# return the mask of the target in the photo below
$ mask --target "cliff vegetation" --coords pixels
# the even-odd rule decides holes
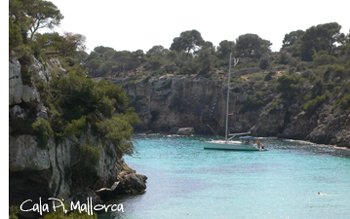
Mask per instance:
[[[123,159],[124,154],[132,155],[134,151],[131,135],[133,131],[132,125],[138,123],[139,119],[133,108],[129,107],[130,99],[121,87],[103,79],[97,82],[87,77],[82,64],[84,55],[85,44],[85,37],[80,34],[66,33],[62,35],[55,33],[37,33],[40,28],[51,28],[59,24],[63,17],[58,8],[51,2],[40,0],[9,0],[9,68],[10,146],[10,205],[18,205],[26,199],[36,200],[51,197],[82,200],[88,195],[94,198],[95,203],[101,201],[95,192],[104,187],[109,188],[117,182],[119,187],[113,189],[115,194],[143,192],[146,188],[145,183],[147,177],[138,174],[126,165]],[[30,213],[19,212],[19,217],[37,217],[37,215]]]
[[[218,46],[204,40],[199,31],[195,30],[184,31],[174,38],[169,49],[159,45],[155,46],[145,53],[141,49],[134,52],[126,51],[117,51],[108,47],[96,47],[84,60],[84,68],[91,77],[104,78],[119,84],[125,88],[142,122],[136,129],[140,131],[153,130],[169,130],[173,127],[195,126],[197,133],[202,134],[206,126],[215,98],[218,92],[220,108],[225,108],[220,103],[224,98],[220,91],[225,85],[224,80],[227,76],[230,52],[240,60],[232,74],[230,90],[233,96],[231,109],[235,116],[231,118],[232,125],[237,127],[231,131],[251,131],[257,136],[276,136],[300,139],[306,139],[319,143],[349,146],[350,71],[350,33],[340,33],[341,25],[335,22],[313,26],[305,30],[298,30],[285,34],[282,47],[278,53],[270,50],[271,42],[254,34],[243,34],[234,41],[222,40]],[[216,130],[222,133],[224,110],[213,115],[214,121],[211,121]],[[190,82],[178,82],[181,78]],[[264,126],[268,120],[271,127]],[[188,93],[179,90],[188,88]],[[191,86],[197,92],[185,86]],[[180,121],[175,122],[175,116]]]

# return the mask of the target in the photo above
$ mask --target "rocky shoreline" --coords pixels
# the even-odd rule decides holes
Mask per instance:
[[[147,80],[130,81],[128,78],[105,78],[123,87],[132,100],[131,104],[140,118],[141,123],[134,127],[136,132],[157,132],[176,133],[177,128],[186,127],[194,127],[193,134],[203,134],[216,98],[216,106],[210,119],[210,126],[218,133],[222,135],[224,130],[226,103],[226,89],[222,81],[210,80],[195,76],[168,75],[158,78],[152,77]],[[231,89],[230,100],[230,112],[233,116],[229,116],[229,121],[230,133],[251,131],[253,136],[269,137],[268,136],[285,138],[299,140],[305,140],[320,144],[327,144],[336,145],[340,147],[350,147],[350,110],[345,110],[341,115],[336,115],[328,106],[324,105],[320,106],[314,114],[310,115],[303,111],[300,105],[288,103],[278,96],[273,97],[274,101],[264,106],[258,110],[250,110],[242,113],[242,109],[247,99],[254,97],[245,92],[234,93]],[[207,134],[212,134],[209,130]]]
[[[22,67],[16,55],[12,53],[12,59],[9,65],[9,89],[10,125],[9,148],[9,202],[10,206],[18,206],[26,200],[46,200],[50,197],[63,198],[67,203],[71,200],[86,202],[86,198],[90,196],[94,203],[99,203],[122,194],[136,194],[143,193],[146,189],[147,177],[128,167],[123,158],[119,156],[113,144],[98,137],[89,130],[77,137],[73,136],[67,137],[57,143],[53,137],[49,138],[46,147],[39,147],[39,138],[30,128],[33,121],[39,118],[49,118],[48,109],[41,100],[40,93],[34,84],[28,83],[28,79],[23,78]],[[50,59],[46,67],[33,57],[33,63],[28,68],[31,72],[31,80],[36,77],[48,82],[52,76],[52,70],[65,72],[60,64],[59,60],[54,58]],[[87,168],[85,163],[89,162],[82,154],[82,145],[91,145],[98,153],[90,155],[98,158],[97,164]],[[20,211],[18,217],[23,218],[36,218],[38,213]],[[97,192],[105,187],[105,192]]]

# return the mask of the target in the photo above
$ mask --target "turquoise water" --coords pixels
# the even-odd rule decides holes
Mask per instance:
[[[350,150],[342,149],[303,142],[263,138],[258,139],[271,150],[264,152],[243,152],[212,150],[204,150],[199,137],[151,136],[135,136],[135,140],[138,153],[132,157],[125,157],[126,162],[139,173],[148,176],[146,193],[140,195],[124,196],[110,202],[113,203],[123,203],[124,213],[111,213],[107,215],[99,215],[99,218],[118,218],[122,219],[157,218],[317,218],[350,218]]]

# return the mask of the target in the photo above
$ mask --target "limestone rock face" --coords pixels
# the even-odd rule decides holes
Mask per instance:
[[[350,121],[349,116],[350,114],[347,110],[343,115],[337,116],[333,115],[331,109],[326,107],[321,108],[311,115],[307,115],[304,111],[301,111],[292,106],[288,107],[280,108],[268,113],[261,113],[255,125],[251,130],[253,135],[260,136],[274,136],[293,139],[304,140],[309,140],[316,143],[323,144],[331,144],[350,148],[349,134],[350,130]]]
[[[311,118],[303,112],[302,112],[292,118],[291,119],[290,123],[287,123],[283,133],[279,134],[278,137],[290,138],[297,139],[306,139],[307,135],[317,126],[317,120],[316,116],[311,116]]]
[[[71,197],[75,187],[72,183],[72,178],[75,172],[80,170],[75,167],[78,166],[81,159],[79,155],[79,145],[86,143],[98,147],[100,156],[99,161],[95,168],[97,175],[94,183],[90,185],[90,189],[96,190],[104,187],[108,187],[112,186],[114,182],[120,181],[120,185],[114,194],[123,194],[143,192],[146,188],[146,181],[147,177],[137,174],[129,167],[125,168],[126,165],[123,159],[118,158],[116,150],[112,144],[107,144],[91,134],[84,134],[77,142],[68,138],[57,144],[53,138],[50,139],[46,148],[42,149],[37,146],[36,136],[27,135],[10,136],[10,160],[9,164],[10,170],[10,203],[15,205],[19,204],[25,200],[23,194],[33,199],[41,197],[39,196],[50,197]],[[24,182],[30,182],[26,186],[22,187]],[[118,166],[123,167],[119,171]]]
[[[277,133],[281,133],[279,132],[284,128],[285,124],[284,119],[286,115],[288,109],[282,108],[281,109],[277,109],[274,113],[264,113],[260,114],[259,118],[256,124],[251,130],[252,134],[255,135],[267,137],[270,136],[276,136]]]
[[[142,193],[145,191],[146,187],[145,183],[147,179],[147,176],[140,174],[133,173],[127,172],[121,172],[121,173],[118,178],[119,183],[115,191],[116,194],[135,194]]]
[[[49,81],[52,77],[51,71],[55,71],[60,74],[67,72],[62,66],[58,58],[50,58],[48,61],[49,65],[48,66],[48,71],[46,72],[46,76]]]
[[[36,113],[37,118],[41,118],[48,119],[48,115],[47,112],[48,108],[45,106],[44,105],[42,102],[40,102],[37,107],[36,110],[37,108],[37,115]]]
[[[135,131],[143,132],[149,130],[157,132],[177,133],[179,127],[194,127],[194,134],[203,134],[205,130],[207,133],[212,134],[210,130],[206,130],[207,122],[218,133],[223,134],[225,129],[226,96],[227,90],[221,81],[216,81],[198,77],[174,76],[164,76],[160,78],[150,78],[147,82],[143,81],[139,81],[134,84],[128,84],[126,79],[109,79],[113,82],[122,86],[127,94],[131,97],[132,105],[139,116],[141,122],[135,127]],[[248,114],[237,114],[242,106],[236,103],[244,101],[247,97],[246,93],[236,94],[231,91],[230,98],[230,106],[229,112],[236,116],[229,116],[230,126],[233,132],[244,132],[249,130],[257,119],[258,114],[254,113]],[[210,116],[214,103],[216,103],[211,118]]]
[[[14,53],[13,53],[11,62],[9,62],[9,105],[18,104],[22,102],[22,101],[28,103],[36,103],[40,102],[40,95],[34,86],[24,85],[22,80],[21,65],[18,59]],[[37,64],[40,63],[37,59],[33,58],[34,62],[29,68],[33,71],[34,76],[36,72],[37,73],[39,77],[44,77],[43,74],[44,74],[42,70],[45,72],[44,66],[41,64]],[[41,68],[41,71],[37,70]]]
[[[32,102],[40,102],[40,96],[36,89],[34,89],[28,86],[29,85],[24,85],[23,88],[22,100],[25,102],[29,103]]]
[[[23,86],[21,74],[21,65],[16,56],[13,56],[11,62],[9,62],[9,105],[18,104],[22,102]]]
[[[31,72],[32,76],[32,80],[33,79],[36,77],[41,79],[47,82],[51,79],[51,68],[53,67],[48,66],[46,69],[45,67],[40,61],[34,58],[33,57],[33,62],[30,66],[28,71]]]
[[[116,78],[106,78],[117,84],[121,85],[125,91],[131,98],[132,104],[140,118],[141,123],[135,126],[135,131],[144,132],[153,132],[178,133],[179,127],[194,127],[194,134],[213,134],[206,126],[208,122],[213,129],[221,135],[224,135],[225,125],[226,103],[226,97],[227,89],[221,81],[208,80],[200,77],[176,76],[171,75],[158,78],[150,78],[146,81],[138,81],[135,83],[128,83],[128,79]],[[303,140],[309,140],[316,143],[340,145],[350,147],[350,142],[347,137],[350,130],[350,125],[349,112],[347,111],[341,115],[334,116],[331,110],[327,107],[321,108],[311,115],[306,114],[297,103],[291,104],[278,96],[271,98],[275,100],[268,104],[258,111],[248,110],[244,113],[241,112],[245,101],[253,96],[243,92],[238,93],[230,92],[229,119],[229,132],[244,132],[251,131],[253,136],[275,136],[283,138],[287,138]]]
[[[346,147],[350,148],[350,131],[348,130],[343,129],[342,131],[337,133],[335,137],[335,138],[332,139],[330,143],[341,147]]]
[[[53,76],[53,70],[56,74],[66,72],[60,64],[58,59],[52,58],[44,65],[33,57],[33,62],[28,68],[31,74],[29,85],[23,84],[21,70],[21,65],[14,53],[9,65],[10,95],[9,93],[10,118],[9,160],[10,178],[10,205],[19,205],[25,200],[29,199],[36,200],[40,197],[44,200],[50,197],[64,198],[66,199],[71,198],[76,194],[78,199],[85,195],[94,196],[97,201],[98,199],[94,191],[103,187],[109,187],[119,180],[124,180],[119,184],[124,185],[117,190],[124,193],[132,192],[130,193],[142,192],[146,187],[146,178],[134,173],[136,172],[128,167],[125,163],[118,155],[115,146],[109,142],[104,141],[93,135],[91,131],[88,131],[76,138],[76,136],[71,136],[56,142],[53,137],[49,139],[47,145],[43,148],[38,147],[39,138],[35,134],[31,126],[34,120],[41,118],[49,119],[48,108],[41,100],[39,91],[35,88],[35,80],[42,80],[47,83]],[[75,175],[84,169],[84,164],[80,146],[86,144],[99,149],[99,159],[92,172],[94,174],[88,189],[79,186],[85,183],[76,179]],[[20,215],[23,217],[37,217],[37,215],[30,214]],[[124,172],[122,177],[120,172]],[[129,172],[125,172],[126,168]]]
[[[37,143],[34,139],[34,136],[28,135],[20,135],[14,137],[10,135],[9,160],[10,166],[10,170],[16,171],[35,170],[42,171],[40,170],[49,169],[51,165],[50,164],[49,150],[42,150],[37,147]]]
[[[16,119],[23,119],[21,120],[25,119],[26,115],[26,114],[22,108],[18,105],[14,105],[11,109],[10,116],[11,114],[11,118]]]
[[[332,144],[337,145],[343,147],[350,147],[350,135],[349,137],[350,129],[350,112],[346,111],[343,115],[339,116],[335,116],[328,111],[321,111],[320,114],[317,126],[307,137],[307,139],[316,143],[327,144]]]

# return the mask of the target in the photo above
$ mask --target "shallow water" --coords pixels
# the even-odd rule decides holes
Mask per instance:
[[[139,195],[123,196],[109,202],[114,203],[122,203],[124,207],[124,213],[118,212],[98,215],[100,218],[136,219],[141,218],[350,218],[350,150],[328,146],[313,144],[306,142],[265,138],[258,138],[271,151],[261,152],[241,152],[204,149],[199,137],[157,136],[134,136],[135,144],[138,153],[132,157],[125,157],[126,163],[139,173],[148,176],[146,193]]]

